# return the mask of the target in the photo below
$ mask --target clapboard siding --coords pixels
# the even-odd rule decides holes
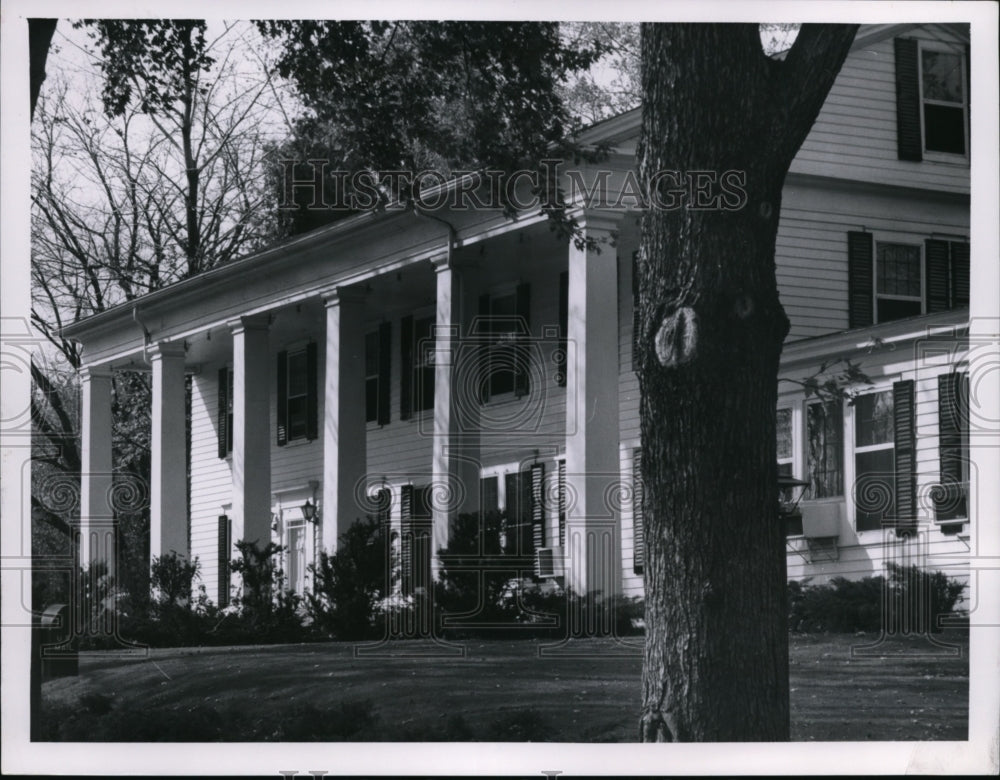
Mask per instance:
[[[222,365],[206,365],[204,370],[192,377],[191,470],[190,506],[191,510],[191,555],[200,561],[200,579],[195,586],[204,585],[209,598],[215,603],[218,591],[218,517],[223,511],[223,506],[231,501],[231,474],[229,460],[218,458],[216,429],[218,404],[217,389],[217,374]]]
[[[792,171],[852,180],[926,188],[941,191],[967,193],[969,189],[969,166],[967,160],[960,158],[944,162],[927,160],[917,163],[897,160],[895,63],[892,37],[854,49],[847,58],[814,125],[791,166]],[[902,36],[916,39],[945,41],[961,47],[962,40],[948,29],[938,25],[927,25],[907,30]]]

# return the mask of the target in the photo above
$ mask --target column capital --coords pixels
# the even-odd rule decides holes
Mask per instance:
[[[183,357],[186,353],[186,349],[183,342],[177,342],[159,341],[150,345],[148,349],[148,354],[151,360],[156,360],[169,357]]]
[[[265,313],[243,316],[230,320],[226,323],[230,330],[234,335],[248,331],[257,330],[257,331],[266,330],[270,327],[271,321],[271,314],[266,312]]]
[[[77,370],[81,381],[89,381],[97,379],[112,379],[113,371],[110,366],[103,365],[96,366],[82,366]]]
[[[448,270],[455,271],[471,271],[479,268],[479,264],[476,260],[464,258],[457,258],[454,253],[450,257],[445,253],[429,258],[433,268],[436,273],[441,273]]]
[[[586,232],[607,231],[612,232],[618,230],[625,216],[625,211],[618,212],[606,210],[588,209],[582,209],[576,215],[579,224]]]
[[[338,306],[342,304],[357,303],[363,302],[366,296],[365,289],[358,287],[345,287],[333,287],[322,290],[320,294],[326,308]]]

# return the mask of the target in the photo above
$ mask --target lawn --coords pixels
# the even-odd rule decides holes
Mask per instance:
[[[166,740],[170,741],[323,740],[626,742],[635,740],[641,668],[637,637],[627,646],[608,640],[580,640],[561,646],[546,641],[468,640],[444,648],[428,642],[398,642],[365,648],[347,643],[149,650],[144,658],[125,661],[97,652],[82,657],[79,676],[48,681],[42,690],[46,738],[70,740]],[[851,649],[875,642],[875,635],[793,635],[790,645],[791,730],[792,740],[963,740],[967,739],[968,673],[968,635],[945,633],[935,639],[955,646],[961,655],[952,656],[923,638],[893,638],[861,657]]]

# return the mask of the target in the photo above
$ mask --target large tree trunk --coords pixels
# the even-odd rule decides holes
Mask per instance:
[[[646,550],[646,636],[640,738],[645,741],[696,741],[787,740],[789,729],[784,533],[778,520],[775,415],[778,364],[788,322],[778,297],[773,260],[783,180],[792,159],[813,122],[852,42],[856,27],[804,27],[784,63],[770,60],[762,52],[757,25],[642,25],[643,124],[638,160],[641,179],[655,202],[644,216],[636,289],[640,318],[639,358]],[[701,198],[706,204],[721,193],[725,202],[703,209],[669,208],[678,177],[655,180],[654,173],[666,170],[683,172],[706,171],[728,186],[705,184]],[[742,173],[723,179],[728,170]]]

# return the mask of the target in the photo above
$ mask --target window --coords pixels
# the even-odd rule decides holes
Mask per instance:
[[[217,415],[218,457],[225,458],[232,452],[233,444],[233,372],[231,368],[227,367],[218,370],[218,411]]]
[[[306,347],[292,351],[278,352],[277,385],[277,410],[278,416],[277,435],[278,445],[282,446],[294,440],[312,440],[318,437],[317,418],[317,360],[315,343],[310,343]]]
[[[923,310],[923,295],[921,253],[919,245],[902,244],[878,242],[875,261],[876,321],[883,322],[921,314]]]
[[[529,314],[529,286],[521,283],[514,291],[480,296],[480,316],[486,319],[485,333],[487,334],[482,366],[485,373],[481,386],[483,401],[512,394],[519,397],[529,393],[529,353],[525,344],[530,335]]]
[[[920,49],[920,71],[924,151],[964,155],[966,151],[966,93],[964,56],[961,52],[939,49],[924,42]]]
[[[285,553],[287,572],[287,581],[288,589],[300,595],[304,593],[306,580],[306,541],[307,527],[304,520],[300,517],[290,520],[286,528],[286,538],[284,542],[286,549]]]
[[[401,325],[401,419],[409,419],[416,412],[433,409],[434,399],[434,388],[435,316],[429,316],[416,319],[412,316],[403,317]]]
[[[856,509],[856,530],[861,531],[880,530],[884,516],[892,516],[895,471],[893,396],[891,390],[859,396],[856,400],[854,409],[855,429],[854,451],[855,455],[855,482],[854,497]]]
[[[527,469],[506,471],[502,470],[483,476],[480,481],[481,505],[484,516],[490,512],[502,511],[503,518],[500,528],[499,547],[505,555],[530,556],[535,550],[545,545],[544,490],[544,464],[536,463]]]
[[[814,402],[807,405],[808,466],[809,476],[808,498],[815,499],[843,496],[843,433],[842,406],[839,400],[828,402]]]
[[[966,159],[969,109],[968,92],[969,70],[969,47],[905,38],[897,38],[894,42],[895,49],[897,140],[898,159],[919,162],[926,154],[939,160]]]
[[[391,327],[389,323],[382,323],[377,330],[365,335],[365,393],[366,421],[384,425],[390,423],[390,367]]]
[[[923,241],[923,252],[920,243],[876,241],[873,234],[865,231],[848,232],[848,319],[850,328],[867,327],[874,324],[927,313],[933,313],[969,305],[970,246],[968,242],[931,238]]]
[[[777,410],[776,426],[777,432],[777,451],[778,473],[782,476],[793,476],[793,447],[792,408],[783,408]]]

